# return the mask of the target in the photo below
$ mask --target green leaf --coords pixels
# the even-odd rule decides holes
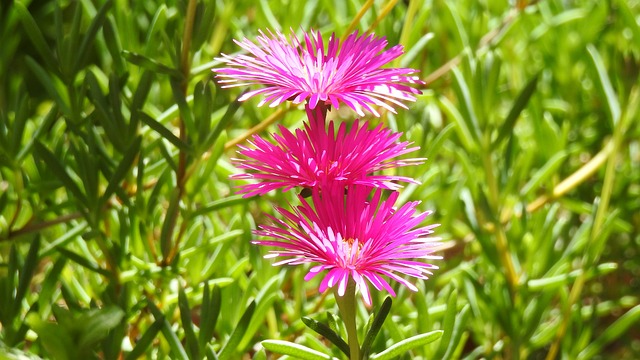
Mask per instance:
[[[551,159],[550,159],[539,169],[532,175],[530,179],[523,187],[520,193],[523,197],[529,196],[533,190],[537,189],[544,181],[548,179],[552,176],[557,173],[557,169],[561,166],[568,155],[567,151],[562,151],[554,155]]]
[[[108,184],[100,200],[100,204],[103,204],[107,201],[120,185],[133,165],[134,161],[139,155],[142,138],[138,136],[134,141],[124,155],[110,179]]]
[[[478,144],[481,137],[481,134],[478,121],[471,97],[471,93],[466,81],[462,73],[458,68],[453,68],[452,72],[454,76],[453,88],[460,103],[461,107],[462,119],[469,130],[471,136],[476,144]]]
[[[160,4],[157,9],[149,25],[146,37],[144,42],[146,45],[145,49],[145,53],[150,54],[157,52],[157,45],[156,47],[157,40],[153,38],[156,37],[159,32],[166,28],[167,20],[167,4]]]
[[[429,143],[429,145],[425,154],[425,158],[432,159],[434,155],[438,153],[444,143],[444,141],[448,139],[452,132],[456,127],[456,123],[449,123],[446,127],[439,131],[435,139]]]
[[[266,353],[264,348],[261,348],[260,350],[256,352],[252,358],[252,360],[268,360]]]
[[[593,359],[596,355],[601,354],[605,346],[616,340],[627,333],[630,328],[640,322],[640,305],[637,305],[621,316],[602,332],[602,334],[597,338],[582,351],[579,354],[578,359]]]
[[[214,285],[211,291],[208,283],[204,283],[203,298],[201,308],[200,332],[198,340],[200,352],[202,352],[206,348],[206,344],[212,339],[219,314],[220,314],[221,302],[221,292],[219,287]]]
[[[366,359],[370,351],[372,345],[377,335],[381,329],[391,309],[392,303],[391,297],[387,296],[383,302],[378,312],[375,316],[373,321],[371,327],[365,336],[361,346],[361,350],[362,356]]]
[[[423,35],[402,57],[400,61],[400,67],[409,67],[409,65],[418,55],[423,53],[425,47],[431,40],[435,38],[435,33],[430,32]]]
[[[172,144],[178,148],[183,151],[190,152],[190,147],[176,136],[172,132],[150,116],[143,112],[140,112],[139,116],[144,123],[155,131],[164,139],[168,141]]]
[[[107,14],[113,3],[113,0],[107,0],[102,6],[96,15],[93,19],[78,49],[74,49],[76,52],[76,60],[73,68],[77,73],[85,61],[88,55],[88,49],[93,43],[100,28],[102,28]]]
[[[142,337],[138,340],[133,349],[125,358],[127,360],[134,360],[139,358],[144,355],[144,354],[156,337],[157,335],[162,329],[164,325],[164,317],[157,319],[145,332]]]
[[[443,96],[438,99],[439,106],[442,110],[452,122],[455,125],[455,129],[462,143],[463,147],[467,149],[467,151],[472,152],[477,147],[477,143],[468,126],[466,121],[464,120],[463,116],[450,100]]]
[[[9,150],[12,155],[17,154],[20,148],[23,138],[26,124],[29,116],[28,113],[28,101],[27,97],[23,93],[20,99],[17,110],[15,113],[15,117],[9,133],[11,135],[8,140]]]
[[[451,345],[451,338],[456,319],[457,309],[457,303],[458,293],[457,289],[454,289],[449,296],[447,302],[447,307],[446,312],[444,316],[442,329],[444,331],[438,348],[433,358],[442,359],[447,350]]]
[[[90,270],[106,277],[110,277],[113,275],[109,271],[100,267],[83,256],[82,256],[63,247],[58,247],[57,250],[62,255],[72,261]]]
[[[226,111],[220,120],[216,125],[213,130],[209,135],[204,141],[202,145],[204,149],[207,149],[213,145],[216,141],[222,132],[230,123],[234,115],[240,107],[240,101],[237,100],[247,91],[245,91],[236,98],[233,102],[229,104]]]
[[[55,293],[58,289],[58,286],[62,272],[66,265],[67,259],[63,257],[58,257],[51,268],[47,273],[46,277],[42,283],[38,298],[38,302],[41,308],[45,311],[51,307],[51,304],[55,303]]]
[[[263,284],[259,292],[255,297],[256,307],[251,320],[239,344],[239,348],[245,348],[250,345],[250,342],[257,331],[264,322],[268,311],[272,309],[272,304],[279,294],[279,290],[282,286],[283,276],[272,276],[267,282]]]
[[[32,57],[26,56],[25,59],[26,64],[38,79],[46,91],[56,103],[60,109],[67,117],[71,118],[71,110],[68,101],[65,100],[56,87],[53,79],[50,74],[37,63]]]
[[[151,312],[156,320],[162,319],[162,326],[161,330],[163,334],[169,345],[174,357],[173,358],[184,360],[188,360],[189,358],[185,350],[171,326],[171,325],[164,315],[157,307],[152,301],[147,301],[148,307]]]
[[[135,93],[131,102],[130,111],[131,116],[128,130],[131,137],[137,134],[140,116],[143,112],[144,106],[154,80],[154,73],[148,70],[145,70],[139,80]]]
[[[75,359],[76,352],[74,351],[77,349],[72,338],[68,332],[61,329],[60,325],[58,324],[45,321],[39,318],[39,314],[33,313],[28,315],[25,321],[29,326],[38,336],[47,353],[48,353],[51,358],[63,360],[71,360]]]
[[[508,135],[512,134],[517,119],[528,103],[531,97],[535,92],[539,78],[540,73],[537,73],[527,84],[523,90],[521,91],[511,109],[499,131],[498,135],[493,144],[493,149],[497,148],[500,144]]]
[[[66,79],[72,78],[75,73],[73,65],[74,61],[73,59],[77,54],[78,42],[80,34],[80,28],[82,17],[82,4],[78,2],[71,3],[65,10],[68,12],[73,12],[73,15],[70,26],[64,24],[63,17],[63,12],[59,1],[54,8],[54,15],[55,21],[57,53],[63,77]],[[67,34],[65,37],[65,29]]]
[[[203,206],[192,212],[189,216],[190,219],[206,214],[236,205],[240,205],[256,199],[257,197],[244,198],[242,195],[231,195],[231,196],[216,200],[209,203]]]
[[[67,172],[61,161],[47,148],[37,141],[34,145],[35,153],[46,165],[62,183],[66,190],[69,192],[83,205],[88,206],[88,201],[85,195]]]
[[[418,347],[427,345],[428,344],[439,339],[442,336],[443,330],[437,330],[431,332],[417,335],[399,342],[391,346],[386,350],[380,353],[372,355],[369,359],[373,360],[388,360],[406,353]]]
[[[160,73],[168,75],[174,78],[182,79],[182,73],[176,69],[169,67],[154,60],[139,54],[123,50],[121,55],[129,62],[156,73]]]
[[[640,45],[640,26],[636,20],[636,16],[632,11],[627,0],[615,0],[616,5],[616,9],[624,20],[626,26],[630,28],[633,34],[632,39],[635,41],[636,45]]]
[[[197,131],[195,125],[194,115],[192,111],[187,102],[186,95],[183,90],[181,84],[180,78],[171,78],[170,83],[173,95],[174,100],[178,106],[181,118],[182,123],[188,136],[184,137],[192,140],[196,135]]]
[[[470,312],[470,305],[466,304],[462,309],[456,318],[455,325],[451,330],[451,334],[449,340],[446,352],[441,359],[445,360],[459,358],[455,356],[457,351],[460,347],[465,345],[461,341],[466,330],[468,323],[468,319]],[[445,333],[447,332],[447,329],[444,329]]]
[[[48,69],[59,74],[59,69],[55,59],[43,35],[35,21],[28,10],[22,2],[17,1],[13,3],[13,7],[18,14],[25,31],[33,44],[36,50],[44,61]]]
[[[103,34],[107,48],[113,60],[114,66],[118,74],[123,74],[126,70],[126,66],[123,60],[121,52],[122,52],[122,46],[118,34],[111,18],[106,18],[103,25]]]
[[[113,113],[106,98],[103,93],[97,78],[93,71],[87,71],[84,80],[89,90],[91,97],[91,101],[95,107],[94,115],[102,127],[109,140],[114,144],[117,149],[124,149],[124,144],[121,131],[114,120]]]
[[[218,355],[219,360],[225,360],[229,359],[232,355],[236,354],[237,347],[245,333],[248,327],[254,312],[256,303],[252,301],[244,313],[230,337]]]
[[[345,355],[349,356],[350,350],[348,344],[335,332],[327,325],[313,319],[309,317],[302,317],[301,319],[304,324],[308,327],[328,340],[341,350]]]
[[[28,155],[30,155],[35,142],[39,139],[42,133],[47,131],[52,127],[54,123],[59,117],[57,105],[54,104],[49,111],[42,122],[33,133],[32,136],[28,139],[26,144],[21,148],[16,157],[16,163],[21,163],[24,158]]]
[[[13,302],[13,309],[12,314],[14,315],[18,314],[28,288],[29,288],[36,269],[39,263],[39,258],[38,254],[40,246],[40,238],[38,234],[31,244],[29,251],[20,271],[20,275],[14,301]]]
[[[1,284],[3,284],[4,288],[1,294],[3,297],[3,304],[10,304],[15,302],[14,290],[16,285],[15,282],[15,276],[6,276],[6,278],[0,278]],[[20,255],[18,251],[16,243],[15,242],[10,245],[9,256],[7,267],[7,274],[14,274],[18,273],[19,265],[21,259],[19,259]],[[2,320],[8,322],[13,320],[18,314],[16,310],[21,309],[15,305],[10,307],[0,307],[0,315]]]
[[[199,348],[197,339],[195,335],[191,318],[191,311],[185,292],[181,287],[178,294],[178,303],[180,311],[180,315],[182,324],[182,328],[184,329],[185,337],[187,345],[187,349],[190,359],[199,359]]]
[[[274,353],[291,356],[297,359],[310,360],[317,360],[332,359],[330,356],[309,348],[305,346],[286,341],[278,340],[265,340],[261,342],[261,343],[264,348]]]
[[[64,234],[54,240],[49,242],[42,250],[40,256],[45,257],[50,256],[59,247],[63,247],[67,243],[77,237],[84,233],[87,226],[87,222],[83,222],[72,228],[67,230]]]
[[[172,248],[174,228],[177,222],[179,210],[180,210],[180,191],[178,187],[174,187],[171,192],[171,195],[162,226],[160,236],[160,246],[163,259],[168,259]]]
[[[613,129],[620,119],[621,111],[617,96],[611,84],[606,68],[596,47],[591,44],[587,45],[587,50],[589,54],[598,76],[598,81],[596,81],[596,85],[606,101],[605,104],[607,107],[609,119]]]
[[[196,135],[198,139],[198,143],[202,143],[202,141],[210,132],[211,120],[214,109],[212,90],[213,84],[207,80],[202,80],[196,84],[193,94],[193,110],[197,131]]]
[[[81,349],[85,348],[90,349],[93,345],[102,340],[107,336],[110,331],[120,324],[125,314],[123,310],[116,306],[108,306],[101,309],[95,309],[87,313],[82,315],[81,328],[83,329],[76,345]]]

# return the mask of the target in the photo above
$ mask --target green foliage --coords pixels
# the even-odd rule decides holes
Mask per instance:
[[[235,147],[228,145],[275,112],[272,108],[255,106],[259,100],[235,101],[244,89],[220,89],[209,70],[221,64],[215,57],[240,51],[232,39],[253,38],[259,29],[318,29],[343,36],[366,2],[328,0],[290,1],[39,1],[19,0],[0,4],[0,322],[0,358],[42,357],[59,359],[98,358],[267,359],[273,352],[295,358],[346,358],[346,333],[333,298],[317,294],[317,280],[304,282],[305,268],[272,267],[264,249],[251,245],[254,230],[276,203],[285,204],[294,198],[292,192],[247,199],[234,194]],[[373,309],[358,305],[359,333],[364,353],[378,359],[576,358],[639,359],[640,278],[640,127],[638,123],[640,56],[640,1],[605,1],[425,1],[376,1],[354,25],[405,46],[405,54],[394,66],[417,68],[427,84],[417,102],[397,115],[387,113],[379,120],[422,148],[413,155],[430,159],[424,166],[398,168],[398,175],[414,177],[422,183],[402,188],[401,199],[422,200],[421,210],[436,210],[428,221],[441,223],[436,233],[445,239],[439,269],[428,282],[419,282],[417,294],[398,286],[393,304],[380,293],[373,293]],[[301,125],[302,110],[285,111],[279,123],[291,128]],[[277,130],[272,124],[262,135]]]

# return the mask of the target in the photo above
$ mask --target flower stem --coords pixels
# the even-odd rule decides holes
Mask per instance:
[[[350,354],[349,358],[352,360],[360,360],[360,347],[357,336],[356,315],[355,283],[350,278],[344,296],[339,296],[336,289],[335,296],[341,317],[344,322],[347,331],[348,343],[350,350]]]

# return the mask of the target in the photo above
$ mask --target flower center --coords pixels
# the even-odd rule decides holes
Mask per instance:
[[[359,259],[360,254],[363,244],[356,239],[352,238],[342,239],[341,247],[342,253],[343,266],[348,267],[354,267]]]

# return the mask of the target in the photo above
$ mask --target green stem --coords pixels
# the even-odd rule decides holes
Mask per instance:
[[[355,283],[349,278],[345,294],[342,296],[338,295],[337,289],[335,293],[336,302],[337,302],[341,317],[344,322],[347,331],[348,343],[350,350],[350,360],[360,360],[360,347],[357,336],[356,315]]]

